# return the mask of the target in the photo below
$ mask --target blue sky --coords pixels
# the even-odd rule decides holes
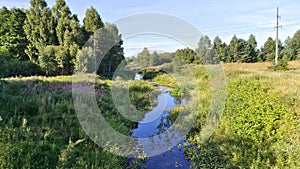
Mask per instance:
[[[99,0],[79,1],[65,0],[73,13],[78,14],[79,19],[83,20],[86,9],[93,5],[97,9],[100,14],[103,21],[113,23],[118,20],[130,15],[146,13],[160,13],[174,16],[184,20],[195,26],[198,30],[207,35],[213,40],[217,35],[224,41],[228,43],[234,34],[241,38],[247,39],[251,33],[255,35],[260,47],[268,39],[266,38],[271,37],[275,38],[275,29],[276,7],[280,7],[280,13],[281,17],[280,24],[282,27],[279,34],[280,39],[284,41],[288,36],[292,36],[300,27],[300,0],[254,0],[250,1],[224,0],[212,0],[208,1],[196,0],[154,0],[150,1],[142,0]],[[126,56],[134,55],[144,47],[148,47],[150,50],[167,51],[172,51],[186,46],[173,39],[159,35],[141,34],[124,40],[124,47]],[[28,8],[30,0],[1,0],[0,6]],[[53,6],[55,0],[47,0],[49,7]]]

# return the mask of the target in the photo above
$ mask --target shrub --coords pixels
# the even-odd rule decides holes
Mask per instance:
[[[272,80],[268,78],[258,76],[250,79],[238,79],[228,84],[227,89],[227,97],[226,106],[219,127],[210,139],[204,143],[199,143],[197,134],[189,141],[196,143],[197,147],[189,148],[186,152],[193,164],[195,168],[297,168],[298,156],[300,149],[299,144],[294,136],[297,132],[298,118],[296,113],[283,102],[278,94],[273,91]]]
[[[20,61],[15,58],[8,52],[4,50],[0,50],[0,78],[12,77],[17,76],[26,76],[39,75],[43,74],[39,66],[29,61]]]
[[[273,63],[273,65],[268,67],[268,69],[276,71],[279,70],[288,70],[288,61],[287,61],[283,59],[279,60],[279,61],[277,65],[274,64],[276,63]]]

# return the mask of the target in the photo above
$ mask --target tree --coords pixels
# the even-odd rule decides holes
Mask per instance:
[[[213,42],[213,47],[217,54],[220,56],[223,54],[222,44],[222,40],[218,37],[220,36],[216,36]]]
[[[157,54],[159,55],[159,63],[158,61],[157,65],[161,65],[165,63],[171,63],[172,61],[175,57],[175,53],[173,52],[171,53],[167,52],[165,53],[161,53]]]
[[[229,62],[227,61],[228,55],[228,47],[226,43],[222,43],[222,40],[217,36],[216,38],[215,36],[213,47],[217,56],[219,57],[221,61],[225,62]]]
[[[96,69],[95,60],[94,51],[92,47],[84,47],[77,53],[76,60],[76,71],[83,73],[96,73]]]
[[[108,73],[112,76],[114,72],[122,61],[125,60],[124,55],[123,49],[122,44],[123,46],[123,41],[118,29],[116,25],[107,23],[106,22],[105,27],[112,35],[115,42],[115,44],[109,51],[105,57],[106,58],[107,58],[109,62],[108,67]]]
[[[140,65],[145,68],[145,67],[163,65],[161,64],[170,63],[177,57],[175,57],[175,53],[167,53],[169,52],[163,53],[159,53],[155,51],[152,53],[151,54],[147,48],[144,48],[138,55],[137,57],[127,58],[128,62],[133,62]],[[180,59],[182,58],[177,58]]]
[[[275,59],[275,52],[276,42],[277,41],[273,40],[270,36],[265,43],[262,51],[264,53],[266,60],[266,61],[273,62]],[[277,59],[282,59],[283,55],[283,50],[284,48],[280,40],[279,41],[278,47],[279,51],[279,58]]]
[[[211,41],[207,35],[201,37],[198,43],[198,48],[196,50],[197,55],[202,63],[207,64],[214,64],[218,62],[219,62],[219,58],[215,53],[215,52],[211,43]]]
[[[300,30],[299,30],[294,34],[293,38],[289,38],[289,36],[285,42],[285,48],[284,52],[285,58],[287,58],[289,60],[299,60],[300,58]]]
[[[247,59],[249,55],[249,51],[250,47],[244,39],[238,39],[238,45],[237,56],[235,57],[235,61],[238,62],[246,62]]]
[[[11,16],[11,12],[5,7],[3,7],[2,9],[1,7],[0,14],[0,19],[1,23],[0,28],[1,42],[1,46],[4,46],[5,45],[5,41],[2,40],[4,35],[5,35],[5,33],[9,31],[9,25],[10,23],[8,22]]]
[[[67,38],[71,38],[71,41],[76,43],[77,41],[78,36],[80,36],[80,27],[78,19],[76,15],[72,15],[72,14],[69,8],[65,2],[64,0],[56,0],[56,2],[52,9],[55,20],[56,26],[55,31],[56,29],[56,34],[58,39],[59,45],[63,45],[65,43],[65,39]],[[69,32],[69,35],[65,35],[65,32]]]
[[[105,26],[101,31],[97,31],[94,36],[95,38],[96,46],[95,50],[96,60],[96,66],[98,67],[97,72],[97,74],[102,76],[110,78],[114,75],[113,74],[121,62],[125,59],[124,57],[123,46],[122,48],[123,42],[121,36],[116,26],[112,24],[105,24]],[[90,46],[94,46],[92,45],[90,44]]]
[[[177,71],[180,70],[179,67],[185,64],[186,64],[181,58],[174,56],[174,59],[173,57],[171,64],[172,62],[173,70]]]
[[[252,34],[251,34],[247,42],[247,46],[246,49],[248,52],[247,56],[244,61],[249,63],[250,62],[257,62],[258,60],[258,53],[259,53],[257,49],[257,42],[255,36]]]
[[[92,7],[86,10],[86,12],[85,17],[83,21],[84,25],[83,26],[83,30],[82,28],[86,41],[87,41],[90,36],[95,34],[98,30],[104,27],[104,23],[103,23],[99,14],[96,10],[96,9]],[[93,43],[95,43],[95,39],[92,41],[94,41]],[[96,44],[92,44],[94,45]]]
[[[55,75],[57,74],[59,70],[58,69],[58,64],[56,58],[57,58],[56,56],[59,52],[60,49],[59,46],[54,46],[50,45],[46,47],[43,53],[39,58],[39,62],[40,66],[45,72],[47,76],[50,75]]]
[[[145,47],[137,56],[136,61],[142,68],[146,68],[150,66],[151,66],[149,60],[151,54],[150,54],[149,50]]]
[[[108,52],[111,50],[110,53],[114,50],[116,53],[117,47],[114,47],[114,49],[105,49],[107,48],[103,45],[99,47],[97,44],[105,43],[115,45],[116,42],[112,42],[110,43],[107,41],[112,40],[117,40],[119,37],[117,28],[110,28],[113,27],[112,25],[104,27],[104,23],[103,23],[99,14],[96,10],[96,9],[92,7],[88,9],[87,9],[85,14],[85,18],[83,20],[84,25],[82,28],[83,38],[86,43],[87,40],[86,48],[85,46],[79,54],[78,53],[77,59],[79,56],[79,63],[87,65],[85,66],[81,65],[77,65],[77,69],[85,70],[85,68],[87,72],[96,72],[97,70],[97,73],[103,76],[107,76],[111,73],[113,61],[109,59],[109,65],[101,65],[101,68],[96,69],[96,63],[90,63],[92,61],[97,62],[97,66],[99,66],[104,60],[104,56],[100,57],[100,61],[98,56],[97,58],[96,57],[96,52],[100,53],[104,52]],[[92,34],[94,36],[90,39],[89,39]],[[98,30],[102,28],[103,28],[102,30]],[[122,43],[121,41],[117,43]],[[105,51],[100,51],[102,50],[107,50]],[[98,61],[95,60],[98,58]],[[114,58],[114,56],[111,57]],[[94,66],[90,66],[93,65],[94,64]]]
[[[229,47],[229,56],[226,60],[228,61],[226,62],[236,62],[238,60],[239,54],[239,41],[237,37],[235,36],[237,35],[234,35],[230,42]]]
[[[193,63],[197,60],[195,59],[198,59],[197,55],[194,50],[193,50],[189,48],[184,48],[186,49],[178,49],[175,53],[175,57],[180,58],[184,63],[189,64]]]
[[[295,50],[293,51],[297,54],[296,55],[295,59],[300,60],[300,30],[299,30],[294,34],[293,41],[294,45],[295,45],[293,49]]]
[[[295,39],[293,39],[289,37],[285,40],[285,44],[283,52],[283,57],[287,60],[296,60],[297,58],[297,46],[294,40]]]
[[[85,30],[91,34],[93,34],[98,30],[103,27],[104,27],[104,23],[103,23],[99,14],[96,10],[96,9],[92,7],[86,10],[86,12],[85,17],[83,21]]]
[[[26,47],[28,44],[25,33],[23,28],[24,22],[26,18],[26,14],[23,9],[14,8],[10,10],[9,10],[5,7],[3,7],[0,11],[0,46],[3,46],[9,50],[9,52],[13,54],[13,56],[20,60],[24,61],[29,60],[28,56],[25,52]]]
[[[64,43],[64,33],[68,30],[70,29],[71,12],[69,8],[66,4],[64,0],[56,0],[55,4],[52,8],[53,15],[55,20],[55,28],[57,39],[57,45],[63,45]]]
[[[257,62],[258,60],[257,51],[256,46],[257,48],[257,43],[254,35],[251,34],[248,40],[246,41],[242,39],[239,39],[238,42],[238,57],[236,59],[237,62],[243,62],[250,63]]]
[[[69,8],[65,2],[64,0],[56,0],[56,2],[52,9],[55,20],[56,25],[55,29],[58,42],[58,44],[60,47],[56,60],[57,60],[58,66],[61,70],[61,74],[72,74],[75,67],[75,61],[78,49],[79,49],[78,36],[79,38],[81,33],[80,31],[80,27],[77,16],[72,14]]]
[[[55,36],[54,19],[52,15],[51,10],[47,7],[47,3],[43,0],[31,0],[30,2],[31,6],[29,10],[27,10],[25,23],[23,27],[26,35],[26,37],[29,42],[25,51],[25,53],[29,56],[30,60],[36,63],[38,63],[38,57],[43,53],[46,46],[48,45],[52,45],[53,44],[55,40]]]
[[[257,61],[260,62],[265,62],[266,60],[263,50],[263,46],[259,49],[257,49]]]
[[[264,44],[263,51],[263,52],[267,61],[273,61],[275,57],[275,52],[276,42],[277,41],[273,40],[270,36]]]
[[[29,61],[21,61],[14,57],[13,54],[8,51],[8,49],[3,46],[0,46],[0,78],[3,78],[17,76],[30,76],[39,74],[43,73],[40,70],[39,66]]]
[[[153,66],[156,66],[161,64],[161,61],[159,55],[155,50],[152,55],[151,56],[151,57],[153,61]]]
[[[226,61],[229,62],[243,62],[250,63],[257,62],[258,60],[258,52],[259,50],[255,47],[257,47],[257,43],[254,35],[250,34],[249,38],[247,41],[243,39],[238,39],[235,34],[234,36],[230,42],[228,52],[229,52],[227,58],[226,56]]]
[[[249,37],[249,38],[247,42],[252,48],[257,48],[257,42],[255,37],[252,33]]]

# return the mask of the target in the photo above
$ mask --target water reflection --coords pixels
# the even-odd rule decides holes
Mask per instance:
[[[142,80],[143,76],[140,74],[136,73],[134,79],[135,80]]]
[[[175,98],[171,96],[169,91],[165,91],[168,88],[160,86],[162,93],[157,96],[158,102],[157,106],[150,111],[146,113],[142,121],[140,121],[137,128],[133,130],[132,136],[138,138],[138,146],[139,152],[143,152],[150,157],[148,158],[146,162],[141,162],[140,166],[149,169],[168,168],[190,168],[189,162],[185,159],[183,147],[183,142],[184,138],[182,138],[179,132],[172,126],[172,122],[169,118],[170,110],[175,107],[181,104],[185,103],[185,100],[181,101],[176,100]]]

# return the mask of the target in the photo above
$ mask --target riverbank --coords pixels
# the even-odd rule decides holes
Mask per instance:
[[[226,99],[225,108],[220,117],[220,122],[209,139],[204,142],[201,139],[201,132],[211,110],[211,102],[212,96],[210,76],[204,66],[198,65],[188,65],[191,70],[190,75],[196,79],[197,83],[197,90],[200,98],[198,111],[196,111],[198,117],[193,127],[188,134],[188,142],[193,145],[185,149],[185,154],[191,163],[193,168],[298,168],[300,165],[298,154],[300,154],[300,146],[299,142],[300,138],[299,126],[300,122],[300,99],[299,95],[300,91],[300,82],[299,78],[300,66],[300,61],[289,62],[289,71],[272,71],[267,68],[272,63],[257,63],[249,64],[235,63],[223,64],[223,68],[226,80]],[[169,82],[171,75],[165,74],[160,74],[154,77],[160,84],[174,84]],[[175,109],[171,113],[171,118],[173,122],[182,110]],[[183,80],[182,82],[189,82]]]
[[[211,137],[205,142],[200,141],[199,136],[208,114],[210,113],[211,97],[210,77],[204,67],[200,65],[189,65],[197,83],[196,89],[200,99],[196,122],[188,134],[188,141],[196,147],[185,147],[184,153],[191,163],[192,168],[299,168],[300,140],[299,124],[300,110],[300,80],[299,76],[300,68],[300,62],[290,62],[290,71],[282,71],[274,72],[267,69],[268,63],[241,64],[235,63],[222,65],[226,78],[226,105],[217,128]],[[102,149],[89,138],[79,124],[73,105],[71,86],[72,76],[62,76],[60,77],[42,77],[12,78],[0,80],[0,153],[0,168],[127,168],[127,158],[114,155]],[[108,80],[97,79],[93,85],[96,90],[97,103],[105,118],[115,130],[127,136],[131,136],[132,130],[137,127],[137,123],[124,118],[116,109],[111,95],[111,88],[112,82]],[[131,102],[141,109],[145,108],[149,110],[155,103],[151,102],[153,86],[147,82],[139,81],[132,81],[131,96]],[[182,110],[175,108],[170,113],[169,120],[174,121]],[[161,81],[169,83],[165,75],[155,77]],[[79,85],[78,90],[90,91]],[[180,80],[180,82],[190,82],[187,80]]]
[[[107,80],[101,80],[97,78],[95,82],[90,84],[95,87],[95,93],[88,88],[79,84],[72,86],[72,76],[62,76],[60,77],[41,77],[13,78],[5,79],[0,81],[0,143],[0,168],[41,168],[124,168],[127,164],[127,158],[115,155],[104,150],[91,140],[80,125],[73,105],[72,96],[72,89],[89,94],[95,94],[96,100],[99,108],[108,123],[117,131],[122,134],[129,136],[131,135],[132,129],[136,127],[137,123],[130,121],[119,114],[115,107],[110,94],[111,85],[111,81]],[[146,107],[151,107],[148,97],[153,87],[145,82],[135,82],[133,81],[130,88],[132,94],[132,101],[137,107],[147,109]],[[148,87],[149,91],[144,89]]]

